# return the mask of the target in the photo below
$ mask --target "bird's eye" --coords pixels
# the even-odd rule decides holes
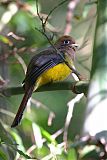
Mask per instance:
[[[64,40],[63,43],[66,44],[70,44],[70,40]]]

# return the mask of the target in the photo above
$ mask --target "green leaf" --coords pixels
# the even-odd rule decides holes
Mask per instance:
[[[28,159],[36,159],[34,158],[33,158],[26,154],[21,150],[15,147],[15,145],[13,145],[9,144],[8,146],[17,152],[21,155]]]
[[[74,149],[70,149],[68,152],[67,160],[76,160],[77,158],[76,157],[76,153]]]
[[[21,151],[21,150],[13,148],[18,152],[18,153],[27,159],[36,159],[34,158],[33,158]]]
[[[46,138],[47,141],[54,144],[55,146],[57,144],[56,140],[53,138],[51,134],[41,127],[39,128],[41,128],[41,132],[44,138]]]
[[[97,159],[99,159],[98,152],[97,154],[96,150],[91,150],[93,151],[90,151],[86,154],[82,156],[82,160],[93,159],[99,160]]]
[[[0,140],[1,142],[5,142],[6,144],[10,143],[8,144],[13,144],[13,140],[11,136],[5,129],[3,126],[3,123],[0,122]]]
[[[5,152],[3,152],[0,148],[0,160],[7,160],[7,157]]]
[[[21,150],[24,152],[25,152],[25,148],[23,144],[23,142],[21,138],[18,133],[16,133],[15,129],[13,132],[11,129],[11,133],[14,138],[16,142],[17,145],[18,143],[18,146],[20,149]]]

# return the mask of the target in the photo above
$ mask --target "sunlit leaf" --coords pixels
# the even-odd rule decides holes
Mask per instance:
[[[5,36],[1,35],[0,36],[0,41],[2,41],[4,43],[10,45],[8,46],[12,46],[14,44],[9,40],[10,39]]]
[[[76,153],[74,149],[71,149],[68,151],[67,160],[76,160],[77,158],[76,157]]]
[[[47,141],[54,144],[57,144],[56,140],[53,138],[51,134],[41,127],[41,132],[44,138],[46,138]]]

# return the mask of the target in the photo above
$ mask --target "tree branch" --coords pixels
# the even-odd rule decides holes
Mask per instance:
[[[75,92],[76,94],[85,93],[83,94],[87,95],[87,93],[89,82],[87,81],[79,81],[77,82],[64,82],[49,84],[42,86],[38,89],[35,91],[38,92],[50,91],[63,90],[72,90],[74,94]],[[11,96],[21,94],[25,93],[24,92],[24,91],[23,87],[19,86],[20,87],[16,87],[4,88],[6,87],[0,88],[0,94],[6,96]]]

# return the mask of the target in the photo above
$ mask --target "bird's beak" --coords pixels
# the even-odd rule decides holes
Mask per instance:
[[[77,43],[71,45],[74,50],[77,51],[79,48],[79,44],[75,44]]]

